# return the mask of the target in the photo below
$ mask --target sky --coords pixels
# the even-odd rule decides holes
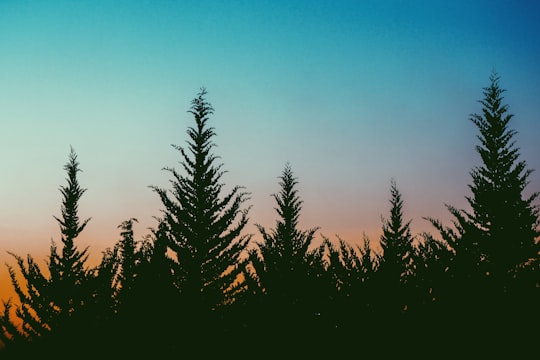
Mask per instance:
[[[477,132],[469,117],[481,111],[482,88],[488,85],[491,72],[497,71],[513,121],[509,125],[517,131],[516,144],[529,168],[540,171],[540,4],[535,1],[368,1],[52,1],[0,0],[0,188],[0,284],[6,284],[7,272],[4,263],[15,264],[8,251],[23,255],[30,253],[42,264],[52,240],[60,242],[60,231],[53,216],[60,216],[61,196],[59,187],[66,184],[64,167],[72,145],[83,170],[78,181],[87,190],[79,205],[81,219],[92,218],[79,240],[95,260],[120,238],[118,224],[130,218],[139,219],[134,228],[138,240],[149,232],[162,208],[150,185],[168,188],[170,177],[163,167],[181,169],[179,153],[170,144],[186,145],[186,129],[193,124],[189,104],[203,86],[215,111],[209,122],[216,132],[214,152],[223,164],[225,191],[238,184],[250,192],[248,232],[258,239],[255,223],[271,228],[277,219],[271,194],[279,192],[279,176],[288,162],[298,180],[298,191],[303,203],[300,228],[320,227],[316,237],[342,238],[352,244],[360,244],[364,233],[375,243],[381,233],[381,217],[389,213],[390,180],[395,179],[404,201],[404,216],[415,234],[435,231],[423,217],[435,217],[449,224],[451,218],[444,204],[465,208],[471,169],[481,164],[475,149]],[[525,192],[540,191],[540,172],[534,171]]]

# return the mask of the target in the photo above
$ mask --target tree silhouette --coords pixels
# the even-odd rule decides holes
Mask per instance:
[[[118,244],[119,267],[118,280],[118,292],[117,296],[119,302],[123,305],[132,299],[134,285],[137,279],[137,267],[139,262],[137,258],[137,246],[135,242],[133,228],[134,222],[138,222],[138,220],[134,218],[123,221],[119,226],[121,230],[121,239]]]
[[[222,196],[223,185],[221,181],[223,175],[222,164],[216,165],[217,156],[212,153],[214,132],[214,128],[208,126],[209,116],[214,113],[211,105],[205,98],[207,93],[204,87],[192,102],[190,113],[194,116],[195,126],[188,128],[187,133],[189,137],[187,149],[182,147],[173,145],[182,155],[181,162],[185,175],[172,168],[164,168],[172,174],[171,191],[153,186],[151,187],[159,196],[164,207],[163,212],[162,234],[174,261],[173,272],[175,284],[185,304],[184,315],[192,317],[195,324],[203,324],[202,316],[211,310],[215,310],[234,301],[235,281],[237,281],[241,271],[238,265],[249,240],[249,236],[241,234],[248,221],[248,208],[242,209],[242,205],[248,200],[248,194],[242,191],[242,187],[236,186],[228,193]]]
[[[347,333],[358,335],[362,328],[358,326],[360,321],[364,324],[371,323],[375,320],[374,305],[377,300],[374,296],[373,279],[378,267],[378,258],[372,251],[369,237],[364,233],[362,246],[358,245],[353,246],[338,237],[338,244],[334,245],[328,238],[324,238],[325,252],[327,256],[327,262],[324,285],[331,287],[333,291],[328,292],[328,302],[321,315],[329,318],[331,328],[338,329],[339,336],[343,336]],[[363,328],[371,332],[371,327],[367,326]],[[321,291],[325,288],[321,286]]]
[[[78,214],[78,202],[86,190],[81,188],[78,182],[77,175],[80,170],[75,151],[72,147],[68,161],[64,167],[67,173],[67,186],[61,186],[60,191],[62,195],[61,217],[55,217],[61,229],[62,250],[59,254],[54,240],[51,245],[47,263],[48,267],[48,275],[44,274],[32,256],[28,254],[25,262],[21,256],[11,253],[15,259],[25,284],[20,283],[12,266],[8,265],[8,269],[12,284],[19,301],[15,311],[16,316],[22,325],[19,331],[8,336],[17,339],[24,339],[35,343],[40,342],[51,341],[49,334],[54,334],[56,338],[70,339],[82,335],[76,332],[84,327],[82,323],[83,309],[92,303],[94,296],[93,289],[88,285],[95,273],[85,265],[88,257],[87,248],[80,251],[75,244],[75,240],[84,229],[90,219],[80,222]],[[12,303],[5,304],[3,321],[9,321],[9,311]],[[14,329],[9,324],[3,323],[3,328]]]
[[[382,227],[383,233],[380,239],[380,244],[382,252],[379,258],[379,264],[377,274],[381,298],[378,303],[386,308],[380,312],[388,315],[393,313],[407,310],[411,298],[407,291],[407,281],[411,276],[413,249],[413,238],[410,228],[410,221],[405,223],[403,219],[403,201],[395,180],[391,179],[390,217],[388,219],[382,218],[383,225]]]
[[[84,309],[86,316],[86,327],[96,334],[102,334],[101,339],[106,340],[106,337],[111,335],[109,331],[103,330],[112,330],[111,325],[115,321],[118,310],[118,275],[120,266],[118,246],[114,246],[112,250],[108,248],[102,252],[102,258],[100,262],[94,270],[93,277],[89,278],[87,283],[93,294],[92,302]],[[94,335],[90,334],[91,338]]]
[[[453,228],[445,226],[436,219],[428,218],[448,244],[454,254],[449,271],[453,280],[449,285],[450,305],[464,316],[499,325],[505,323],[510,319],[524,321],[522,310],[526,308],[526,313],[538,319],[537,305],[530,305],[540,300],[538,286],[539,280],[538,273],[530,270],[539,254],[538,208],[533,203],[539,193],[524,197],[524,191],[532,170],[528,169],[525,161],[519,159],[519,150],[515,145],[516,131],[508,127],[513,115],[508,113],[508,105],[503,105],[503,94],[505,90],[500,87],[497,72],[492,72],[489,85],[483,89],[482,114],[471,114],[470,119],[479,130],[477,150],[483,165],[475,167],[470,173],[473,183],[469,185],[472,195],[466,197],[471,210],[463,210],[447,205],[448,209],[455,218]]]
[[[113,346],[121,350],[118,354],[123,356],[134,355],[138,356],[149,355],[169,355],[177,353],[180,346],[186,347],[184,343],[179,342],[180,332],[171,331],[171,323],[177,320],[179,311],[177,307],[182,304],[179,297],[179,291],[173,279],[172,269],[175,265],[173,259],[167,256],[167,239],[165,235],[165,223],[159,218],[157,229],[150,228],[150,233],[140,241],[135,240],[133,228],[136,218],[130,218],[119,225],[121,238],[114,247],[116,254],[115,261],[117,269],[115,276],[115,318],[113,324],[107,329],[113,339]],[[184,325],[188,327],[186,319],[182,319]]]
[[[55,218],[61,230],[61,243],[52,242],[43,269],[29,253],[25,258],[10,252],[17,265],[6,264],[16,297],[4,300],[0,318],[1,358],[72,357],[84,351],[86,356],[177,356],[197,354],[246,356],[277,355],[321,356],[326,349],[332,357],[350,356],[351,344],[362,340],[362,353],[384,355],[419,344],[423,352],[452,348],[487,357],[493,344],[507,345],[514,351],[527,352],[536,344],[537,332],[529,328],[540,322],[540,210],[534,203],[540,193],[524,194],[531,172],[515,144],[516,131],[508,127],[513,116],[508,113],[497,73],[491,73],[489,86],[483,89],[482,112],[469,117],[479,131],[477,151],[483,164],[472,169],[468,211],[445,204],[453,218],[451,227],[432,217],[425,217],[439,233],[439,239],[426,232],[417,237],[412,235],[409,221],[404,221],[403,198],[393,178],[390,187],[390,210],[388,218],[382,217],[381,252],[374,251],[366,234],[362,244],[351,245],[339,237],[335,244],[323,235],[321,244],[315,245],[316,227],[304,231],[298,227],[303,204],[298,191],[298,182],[288,162],[278,178],[280,191],[272,195],[278,217],[272,230],[255,223],[262,240],[249,249],[251,235],[243,235],[250,207],[244,207],[250,196],[239,185],[226,192],[221,178],[226,174],[213,151],[215,131],[208,123],[213,110],[202,87],[188,111],[196,123],[187,129],[187,147],[172,145],[181,155],[181,172],[169,167],[163,169],[172,175],[169,189],[149,186],[160,198],[163,208],[156,227],[140,241],[134,240],[134,217],[120,223],[120,241],[103,252],[100,264],[88,268],[88,248],[80,250],[75,243],[91,219],[80,220],[78,204],[85,191],[78,183],[79,163],[72,147],[65,167],[67,185],[59,187],[62,195],[61,215]]]
[[[492,73],[490,86],[484,89],[484,99],[479,102],[483,105],[482,115],[474,114],[470,118],[480,131],[479,139],[481,143],[476,148],[481,157],[483,165],[474,169],[471,173],[473,183],[470,187],[473,196],[466,198],[473,210],[465,215],[479,232],[478,243],[481,255],[485,257],[484,261],[491,276],[504,278],[513,275],[519,265],[537,257],[540,247],[536,240],[539,235],[538,208],[532,204],[539,194],[536,192],[525,199],[523,193],[533,169],[528,169],[525,161],[519,159],[519,150],[514,144],[513,137],[517,132],[507,127],[513,115],[507,114],[508,106],[502,104],[504,89],[500,88],[498,74]]]
[[[272,195],[277,204],[276,211],[279,216],[275,228],[268,232],[260,223],[256,225],[264,241],[256,243],[256,247],[250,251],[250,263],[252,271],[248,271],[248,277],[254,278],[263,296],[261,311],[265,312],[272,319],[265,319],[280,325],[280,331],[290,330],[298,326],[299,319],[305,323],[316,310],[312,308],[313,294],[313,266],[317,258],[316,252],[310,249],[317,227],[303,231],[298,229],[298,223],[302,205],[296,187],[298,183],[289,164],[286,164],[281,176],[279,184],[281,188],[280,193]]]
[[[409,306],[409,312],[414,318],[414,330],[418,336],[422,336],[427,341],[434,338],[446,327],[450,324],[451,316],[449,310],[454,305],[446,299],[454,297],[449,286],[450,276],[448,269],[454,254],[445,241],[437,239],[428,233],[422,233],[421,238],[414,246],[412,269],[406,288],[411,295]]]
[[[63,198],[61,213],[61,218],[55,217],[60,226],[62,236],[61,240],[63,244],[62,253],[58,254],[53,243],[49,260],[49,265],[51,290],[55,295],[54,303],[60,310],[60,321],[63,322],[73,314],[89,303],[92,297],[91,290],[85,286],[88,278],[92,276],[91,271],[87,268],[86,263],[88,256],[88,247],[81,251],[76,247],[74,241],[84,229],[90,219],[80,221],[78,215],[78,202],[87,189],[81,188],[78,182],[77,175],[80,170],[76,154],[72,147],[69,160],[64,168],[68,175],[67,181],[69,185],[60,187]]]

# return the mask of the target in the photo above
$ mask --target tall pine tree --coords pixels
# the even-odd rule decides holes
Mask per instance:
[[[473,196],[466,197],[473,211],[466,213],[466,218],[477,229],[479,252],[487,266],[487,271],[494,276],[503,278],[514,273],[520,265],[538,257],[540,248],[537,239],[539,235],[538,208],[532,204],[538,195],[537,191],[526,198],[523,194],[532,170],[528,169],[525,161],[519,159],[520,153],[513,139],[517,132],[508,126],[513,115],[508,113],[508,106],[502,103],[504,90],[499,85],[499,78],[496,73],[492,73],[489,86],[483,90],[484,99],[479,102],[483,105],[482,114],[472,114],[471,120],[479,130],[478,138],[481,144],[476,149],[482,160],[483,165],[475,168],[471,171],[472,183],[470,187]]]
[[[533,204],[538,195],[537,191],[526,197],[524,192],[532,171],[520,157],[519,149],[515,144],[514,136],[518,133],[508,125],[513,117],[508,111],[508,105],[502,103],[505,90],[500,87],[498,73],[492,72],[489,85],[483,89],[482,110],[480,114],[471,114],[470,119],[479,131],[476,149],[483,163],[470,172],[472,182],[469,186],[472,195],[466,197],[471,210],[460,209],[447,205],[448,209],[455,218],[453,228],[444,226],[439,220],[429,219],[449,245],[453,253],[449,271],[453,280],[450,290],[452,306],[457,306],[456,310],[464,314],[482,314],[491,319],[506,315],[510,318],[517,318],[513,313],[519,309],[533,310],[538,318],[537,305],[532,305],[539,300],[539,280],[538,271],[531,271],[531,266],[538,268],[539,250],[539,209]]]
[[[55,217],[60,227],[62,238],[62,250],[61,254],[57,252],[54,243],[51,249],[51,253],[49,257],[49,264],[51,291],[54,295],[54,303],[60,310],[61,318],[71,316],[89,303],[92,297],[92,290],[88,286],[88,279],[94,276],[86,264],[88,257],[87,249],[79,250],[74,241],[84,229],[90,219],[80,220],[78,214],[78,204],[86,189],[80,187],[77,176],[80,170],[76,152],[71,148],[68,162],[64,168],[67,172],[67,186],[62,186],[60,190],[63,196],[63,201],[61,209],[61,218]]]
[[[77,176],[80,170],[76,152],[71,148],[68,161],[64,167],[67,173],[67,186],[61,186],[60,191],[63,197],[61,209],[61,217],[54,217],[60,226],[62,247],[61,252],[58,251],[56,243],[52,242],[47,262],[48,268],[48,274],[42,272],[37,263],[31,255],[27,255],[26,263],[20,255],[12,254],[16,260],[24,282],[20,282],[15,270],[12,266],[8,266],[11,281],[18,299],[18,304],[15,313],[18,319],[12,321],[22,323],[20,330],[12,334],[14,339],[23,339],[34,342],[47,339],[52,335],[57,339],[62,339],[66,347],[70,341],[82,336],[79,330],[88,325],[83,318],[85,308],[91,305],[94,299],[93,278],[95,273],[85,265],[88,257],[87,248],[80,251],[74,242],[84,229],[90,219],[80,221],[78,213],[78,205],[81,197],[86,190],[80,187]],[[10,304],[6,304],[4,317],[5,321],[9,320],[9,308]],[[3,327],[14,328],[9,325]]]
[[[194,323],[201,323],[202,319],[197,318],[234,301],[234,284],[239,278],[241,257],[249,241],[249,236],[242,233],[248,221],[248,208],[241,208],[249,198],[241,186],[234,186],[231,191],[223,195],[222,164],[217,164],[218,157],[212,153],[215,133],[214,128],[208,125],[209,118],[213,113],[213,108],[206,99],[207,91],[203,88],[192,102],[189,112],[193,115],[196,124],[186,130],[189,138],[187,148],[173,145],[181,154],[183,171],[179,172],[173,168],[165,168],[172,176],[171,182],[172,189],[168,190],[153,186],[152,188],[159,196],[164,207],[160,234],[160,243],[165,243],[174,262],[173,273],[175,284],[183,299],[184,315],[193,317]]]

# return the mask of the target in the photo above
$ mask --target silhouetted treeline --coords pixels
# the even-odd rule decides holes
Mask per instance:
[[[371,352],[383,356],[391,352],[429,358],[428,349],[446,354],[468,348],[466,355],[518,354],[533,350],[539,334],[540,274],[539,209],[534,203],[539,193],[523,196],[531,171],[520,157],[509,123],[512,117],[504,103],[497,73],[492,73],[489,86],[483,89],[482,112],[469,118],[479,130],[477,150],[483,163],[471,171],[469,211],[446,205],[455,220],[448,226],[427,215],[425,219],[433,224],[435,233],[411,234],[410,221],[404,216],[404,203],[395,179],[390,179],[390,213],[382,219],[379,251],[374,251],[367,235],[356,246],[341,238],[316,240],[319,228],[299,229],[299,220],[303,204],[292,167],[287,162],[279,178],[280,191],[275,195],[276,225],[269,229],[257,224],[260,241],[245,233],[249,212],[249,193],[240,185],[225,193],[221,180],[224,170],[213,152],[215,131],[208,123],[213,110],[202,88],[189,109],[195,124],[187,129],[187,147],[174,146],[180,155],[180,169],[165,167],[171,177],[169,189],[150,186],[164,205],[153,229],[138,241],[132,228],[137,219],[131,217],[119,225],[119,239],[113,248],[105,250],[98,266],[88,266],[88,248],[79,249],[75,241],[91,219],[79,220],[78,203],[85,190],[78,183],[79,162],[72,148],[66,165],[67,185],[60,188],[62,196],[61,215],[56,218],[61,230],[61,243],[52,242],[44,270],[32,256],[13,255],[16,265],[7,264],[16,299],[5,299],[0,321],[1,355],[70,357],[77,353],[96,356],[169,355],[177,357],[219,355],[228,358],[296,355],[351,354],[358,359]]]

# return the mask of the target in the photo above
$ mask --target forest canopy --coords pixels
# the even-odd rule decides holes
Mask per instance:
[[[79,248],[78,239],[91,219],[79,218],[79,204],[86,191],[77,178],[81,168],[75,149],[71,147],[65,167],[66,184],[60,187],[60,214],[56,219],[62,236],[59,242],[51,241],[45,268],[30,254],[23,256],[10,252],[13,262],[6,264],[15,297],[4,299],[0,315],[1,355],[36,355],[82,352],[94,355],[111,354],[179,354],[209,343],[213,345],[205,350],[225,354],[224,348],[234,343],[244,355],[264,348],[261,344],[288,344],[301,354],[317,354],[318,346],[298,339],[322,339],[331,344],[341,341],[346,348],[354,338],[371,346],[422,341],[426,346],[439,347],[460,337],[453,347],[478,345],[479,350],[491,341],[504,340],[509,349],[524,351],[533,347],[540,318],[540,220],[537,194],[526,189],[533,171],[521,157],[509,107],[505,102],[499,76],[493,71],[479,101],[482,111],[469,116],[477,131],[476,149],[482,163],[471,169],[467,210],[444,204],[454,220],[447,224],[429,215],[424,218],[433,226],[433,232],[413,234],[397,180],[389,179],[389,213],[381,218],[381,239],[362,238],[357,244],[320,235],[319,227],[301,229],[299,220],[304,206],[293,166],[285,162],[278,184],[280,191],[272,195],[276,221],[271,229],[255,222],[259,238],[245,232],[250,221],[249,190],[240,185],[228,186],[223,182],[225,167],[216,151],[216,132],[211,122],[214,111],[204,87],[197,93],[188,110],[193,119],[184,145],[172,145],[179,158],[179,167],[164,167],[169,179],[169,187],[149,186],[162,205],[148,234],[137,238],[132,227],[138,220],[130,217],[118,225],[119,241],[104,251],[98,265],[91,266],[88,259],[90,248]]]

